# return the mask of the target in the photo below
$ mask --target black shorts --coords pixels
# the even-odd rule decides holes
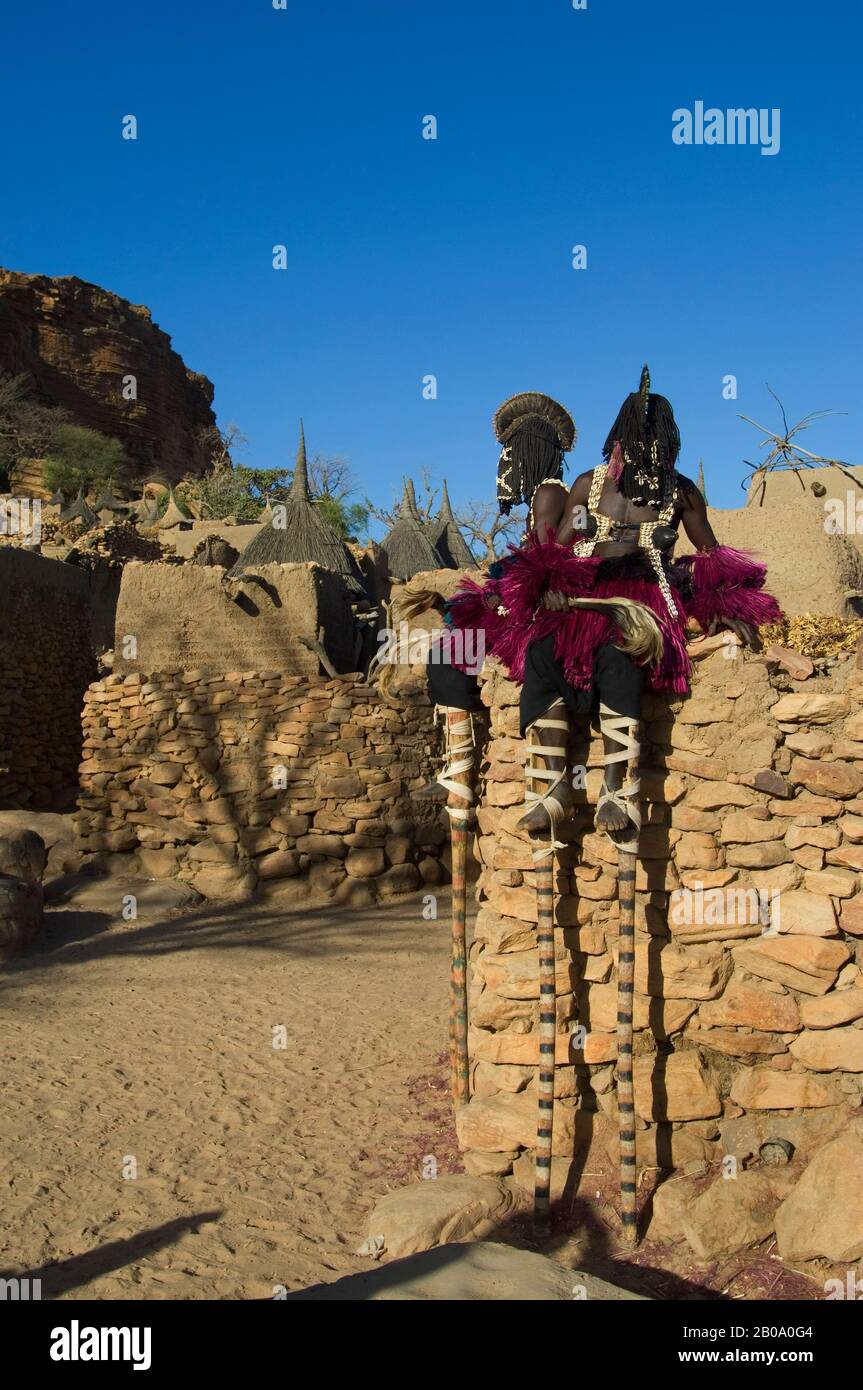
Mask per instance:
[[[562,666],[554,654],[554,639],[551,635],[529,646],[525,662],[525,673],[520,702],[520,726],[523,737],[529,725],[546,712],[555,700],[562,699],[572,714],[587,714],[598,709],[600,700],[617,713],[635,719],[640,717],[642,694],[645,676],[644,669],[636,665],[613,642],[599,645],[595,655],[590,689],[575,689],[566,680]]]
[[[474,711],[482,708],[477,677],[460,670],[449,661],[443,660],[439,641],[432,643],[427,664],[428,690],[430,698],[435,705],[446,706],[467,711]]]

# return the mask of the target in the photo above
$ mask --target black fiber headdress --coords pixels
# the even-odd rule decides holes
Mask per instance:
[[[674,467],[682,445],[670,402],[663,396],[650,392],[650,376],[647,364],[643,367],[639,391],[630,394],[623,403],[603,448],[603,456],[610,465],[610,477],[618,482],[623,494],[637,505],[662,507],[670,500],[674,490]]]
[[[565,453],[572,448],[576,438],[576,429],[573,420],[565,408],[548,396],[538,392],[525,392],[508,399],[497,411],[493,423],[495,434],[502,446],[498,467],[497,494],[501,514],[508,514],[513,506],[530,501],[537,486],[545,480],[561,478]]]

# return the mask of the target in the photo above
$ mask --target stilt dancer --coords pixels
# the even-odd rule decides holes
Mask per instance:
[[[635,872],[640,815],[638,799],[639,724],[643,689],[679,694],[688,693],[690,666],[686,648],[686,620],[692,617],[705,632],[724,626],[757,650],[757,628],[782,616],[774,598],[764,591],[766,569],[748,555],[717,543],[697,486],[675,470],[681,442],[669,401],[651,392],[646,366],[638,390],[627,397],[604,445],[602,464],[577,478],[550,535],[550,506],[538,488],[532,511],[533,532],[519,551],[514,549],[485,586],[466,579],[448,605],[451,626],[482,635],[485,651],[498,657],[521,687],[521,731],[548,747],[543,779],[551,783],[544,796],[529,799],[521,825],[533,834],[554,832],[573,804],[560,729],[543,725],[550,715],[596,713],[605,750],[604,778],[596,809],[596,826],[618,843],[620,888],[618,1109],[620,1114],[621,1214],[627,1240],[636,1240],[635,1120],[632,1087],[632,1030]],[[672,557],[680,525],[698,552],[675,562]],[[540,1218],[548,1195],[541,1182],[537,1186]]]

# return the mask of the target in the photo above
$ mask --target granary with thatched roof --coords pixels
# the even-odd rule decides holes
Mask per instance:
[[[364,596],[361,571],[345,543],[312,500],[308,478],[308,468],[304,430],[301,422],[296,466],[288,496],[284,504],[270,511],[268,503],[269,516],[241,553],[230,573],[236,577],[246,570],[269,564],[302,563],[312,562],[339,575],[354,595]]]
[[[65,522],[79,521],[85,530],[92,528],[98,524],[98,518],[95,512],[87,501],[84,495],[83,489],[79,489],[78,495],[72,503],[60,512],[60,521]]]
[[[145,493],[132,507],[132,515],[137,521],[138,525],[144,528],[156,526],[159,522],[160,518],[158,502],[154,497]]]
[[[385,559],[387,572],[394,579],[407,580],[417,573],[447,567],[430,538],[424,526],[417,507],[412,482],[408,481],[404,484],[403,498],[398,515],[392,527],[380,545],[380,549]]]
[[[427,532],[431,541],[447,568],[477,568],[477,563],[459,528],[451,507],[445,478],[443,483],[441,508],[436,518],[428,524]]]
[[[113,482],[109,482],[97,498],[94,504],[94,509],[103,525],[108,525],[125,517],[129,510],[128,504],[120,500],[113,492]]]
[[[161,518],[156,524],[158,529],[165,530],[184,525],[188,527],[191,523],[188,514],[180,507],[172,487],[169,491],[169,498],[167,507]]]

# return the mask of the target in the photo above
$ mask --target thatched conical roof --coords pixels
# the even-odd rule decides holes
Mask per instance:
[[[443,481],[441,508],[437,517],[428,525],[428,535],[447,568],[477,568],[477,563],[461,533],[452,510],[445,479]]]
[[[169,491],[169,500],[165,512],[156,524],[158,529],[171,529],[189,521],[189,517],[182,511],[178,504],[172,487]]]
[[[706,483],[705,483],[703,459],[699,461],[699,465],[697,481],[697,486],[706,505],[707,504]]]
[[[133,507],[132,512],[140,527],[152,527],[157,525],[160,519],[158,504],[155,498],[144,494]]]
[[[79,489],[76,499],[60,513],[60,520],[64,522],[80,520],[85,528],[89,529],[98,524],[98,517],[85,498],[83,489]]]
[[[109,511],[113,513],[120,513],[128,511],[128,506],[113,494],[113,484],[111,480],[105,487],[94,503],[94,510],[98,513]]]
[[[424,529],[416,504],[412,481],[404,484],[403,498],[398,516],[390,531],[381,543],[381,547],[389,575],[394,578],[405,580],[420,572],[447,567]]]
[[[230,572],[235,576],[247,569],[269,564],[300,563],[313,562],[340,575],[353,592],[364,594],[360,572],[354,558],[341,538],[312,500],[308,479],[308,469],[304,431],[301,421],[296,467],[286,502],[262,525],[242,552]]]

